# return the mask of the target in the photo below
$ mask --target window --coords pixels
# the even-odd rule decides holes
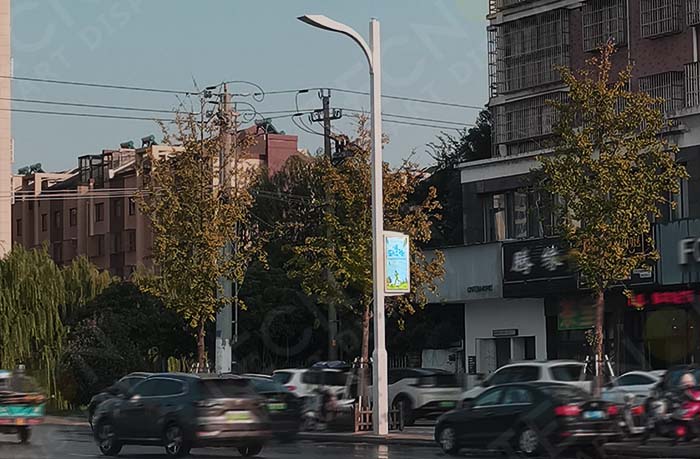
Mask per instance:
[[[503,388],[495,388],[486,392],[477,398],[474,403],[474,408],[486,407],[500,404],[503,393]]]
[[[113,208],[114,210],[114,216],[118,218],[123,216],[122,215],[122,209],[123,205],[121,197],[120,199],[115,199]]]
[[[135,386],[132,393],[134,395],[138,395],[142,397],[152,396],[156,393],[157,389],[158,381],[153,379],[146,379],[140,383]]]
[[[98,203],[96,204],[95,205],[95,220],[96,222],[100,222],[104,220],[104,203]]]
[[[660,73],[639,78],[639,90],[655,98],[663,99],[662,103],[656,106],[665,114],[678,110],[684,107],[685,103],[684,72],[680,71],[670,71],[668,72]]]
[[[47,231],[48,227],[48,218],[47,214],[41,214],[41,231],[43,232]]]
[[[104,235],[98,235],[96,239],[96,246],[97,244],[96,252],[97,256],[101,256],[104,255],[104,249],[105,251],[104,244]]]
[[[69,209],[69,224],[72,228],[73,227],[77,226],[77,208],[73,208]]]
[[[23,236],[22,235],[22,231],[23,227],[22,223],[22,219],[17,219],[16,222],[16,235],[19,237]]]
[[[683,7],[682,0],[641,0],[640,5],[641,21],[641,36],[644,38],[652,38],[666,35],[681,32],[683,27]]]
[[[689,216],[688,189],[688,179],[680,179],[679,184],[678,193],[672,193],[669,200],[674,204],[669,204],[669,220],[680,220]]]
[[[275,372],[272,376],[273,380],[274,380],[281,384],[285,384],[289,382],[292,378],[292,374],[288,372],[281,371],[279,372]]]
[[[645,385],[650,385],[654,383],[654,379],[643,375],[634,374],[631,374],[620,377],[616,383],[620,386]]]
[[[531,142],[532,146],[529,150],[545,149],[545,145],[537,139],[551,135],[553,131],[553,126],[557,120],[558,115],[555,108],[549,101],[562,102],[566,100],[566,94],[562,92],[554,92],[511,102],[493,107],[495,138],[497,144],[505,144],[535,139]],[[507,148],[505,155],[522,153],[521,149]]]
[[[700,0],[686,0],[687,10],[687,23],[691,26],[700,24]]]
[[[532,394],[526,388],[512,387],[506,390],[503,402],[503,404],[509,405],[512,404],[529,404],[533,402]]]
[[[527,366],[523,366],[513,367],[514,372],[513,377],[513,382],[528,382],[535,381],[540,379],[540,368],[535,366],[525,365]]]
[[[114,254],[121,253],[122,251],[122,242],[121,233],[117,232],[118,233],[113,233],[112,238],[112,248],[111,253]]]
[[[616,45],[623,45],[627,44],[627,13],[626,0],[589,0],[584,3],[582,18],[583,20],[583,42],[585,51],[594,51],[601,45],[612,39]]]
[[[388,371],[388,383],[389,385],[394,384],[400,381],[408,376],[407,371],[402,369],[392,369]]]
[[[155,384],[151,390],[150,396],[172,396],[184,393],[185,390],[182,382],[173,379],[167,378],[155,378],[150,380]]]
[[[128,252],[132,252],[136,250],[136,234],[135,230],[129,230],[131,231],[127,231],[127,250]]]
[[[489,385],[497,385],[509,383],[514,382],[513,378],[514,374],[514,367],[508,367],[497,371],[489,380]]]
[[[484,214],[485,222],[484,227],[486,232],[485,237],[486,241],[500,241],[506,239],[506,201],[505,194],[501,193],[487,196],[484,202]]]
[[[583,365],[561,365],[559,366],[551,367],[550,372],[554,380],[566,382],[579,381],[584,370],[585,366]]]
[[[207,379],[200,381],[199,385],[201,398],[205,399],[220,398],[225,398],[248,397],[254,394],[254,391],[250,382],[246,379]]]
[[[517,191],[513,193],[513,225],[512,237],[518,239],[524,238],[528,237],[528,196],[525,192]]]
[[[551,221],[553,212],[552,208],[545,205],[532,190],[522,189],[486,195],[483,199],[485,242],[500,241],[507,239],[522,239],[530,237],[540,237],[553,230],[554,226]]]
[[[134,198],[129,198],[128,201],[128,214],[131,216],[135,215],[136,211],[136,203]]]
[[[145,379],[144,377],[125,377],[120,380],[117,384],[117,389],[122,393],[126,393],[134,387],[139,383]]]
[[[559,81],[561,77],[558,67],[569,66],[569,11],[563,7],[546,13],[533,15],[519,20],[507,22],[495,29],[495,36],[491,35],[490,39],[495,42],[495,52],[489,57],[497,61],[490,66],[495,69],[497,93],[505,93]]]
[[[58,211],[54,212],[54,228],[57,229],[61,229],[62,227],[62,212]]]

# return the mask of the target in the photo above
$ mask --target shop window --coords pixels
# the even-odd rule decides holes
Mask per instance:
[[[594,51],[600,46],[611,40],[617,45],[623,45],[627,44],[627,0],[589,0],[584,3],[582,18],[584,51]]]

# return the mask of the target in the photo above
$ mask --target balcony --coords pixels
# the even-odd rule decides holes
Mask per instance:
[[[686,0],[687,23],[689,26],[700,25],[700,0]]]
[[[685,82],[684,86],[685,92],[685,107],[695,107],[700,106],[700,62],[693,62],[685,65]]]
[[[674,112],[683,108],[685,103],[684,88],[684,72],[676,71],[671,71],[639,78],[639,90],[646,93],[655,98],[663,99],[660,108],[664,114],[669,114]]]

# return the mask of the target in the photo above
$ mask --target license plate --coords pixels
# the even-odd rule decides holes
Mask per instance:
[[[602,411],[588,411],[583,413],[583,419],[591,420],[595,420],[604,419],[606,414]]]
[[[250,422],[252,419],[250,413],[245,411],[240,411],[236,412],[227,412],[225,416],[227,422]]]
[[[287,404],[285,403],[268,403],[267,406],[268,410],[273,411],[282,411],[287,409]]]
[[[444,401],[439,403],[439,407],[442,408],[452,408],[456,406],[456,403],[453,401]]]

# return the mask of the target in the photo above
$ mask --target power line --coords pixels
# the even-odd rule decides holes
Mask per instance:
[[[460,126],[474,126],[474,124],[453,121],[428,118],[403,115],[383,112],[382,114],[383,118],[385,116],[398,118],[419,121],[448,124],[452,124]],[[343,110],[356,113],[367,113],[363,111],[355,109],[347,108],[343,108]]]
[[[172,94],[189,95],[199,94],[199,91],[186,91],[156,88],[108,84],[82,82],[52,79],[24,77],[0,75],[0,78],[6,79],[10,79],[18,81],[27,81],[43,83],[57,84],[109,89],[124,90]]]
[[[397,120],[383,119],[383,122],[406,125],[409,126],[414,126],[438,129],[444,130],[445,129],[453,129],[458,130],[458,126],[445,126],[429,124],[425,123],[421,123]]]
[[[60,101],[40,100],[34,99],[12,98],[8,98],[0,97],[0,100],[7,100],[17,102],[41,104],[77,107],[106,109],[113,110],[136,111],[144,112],[165,113],[172,114],[177,112],[174,110],[156,109],[120,106],[97,104],[80,103]],[[188,112],[187,114],[197,115],[199,113],[192,113]]]
[[[22,109],[10,108],[11,109],[0,108],[0,111],[8,111],[21,113],[44,114],[48,115],[69,116],[79,117],[96,118],[118,119],[129,120],[156,121],[171,122],[175,122],[175,119],[154,118],[118,115],[95,114],[75,112],[61,112],[41,110]]]
[[[484,106],[478,106],[442,101],[408,97],[404,96],[389,95],[383,94],[382,98],[406,101],[428,104],[470,109],[483,110]],[[330,88],[336,91],[354,94],[369,96],[369,92],[335,88]]]

